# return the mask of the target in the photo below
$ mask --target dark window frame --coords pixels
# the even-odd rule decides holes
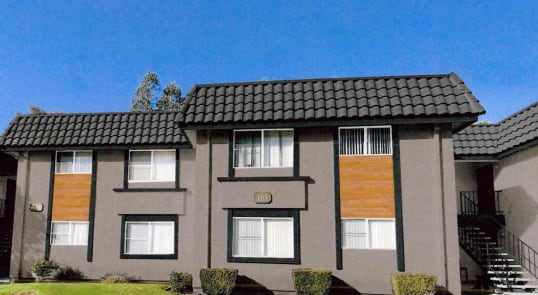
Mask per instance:
[[[178,215],[155,215],[133,214],[129,214],[127,215],[121,215],[121,230],[120,253],[120,259],[157,259],[161,260],[168,259],[178,259]],[[174,254],[125,254],[125,236],[126,222],[134,222],[157,222],[161,221],[174,222]]]
[[[230,209],[228,212],[227,241],[227,262],[244,263],[255,263],[278,264],[301,264],[300,249],[300,213],[299,209]],[[268,217],[266,218],[276,217],[293,218],[294,238],[294,258],[278,258],[250,257],[233,257],[233,217]]]

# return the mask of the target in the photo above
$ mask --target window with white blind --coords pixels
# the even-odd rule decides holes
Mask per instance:
[[[234,234],[233,239],[233,257],[253,257],[276,258],[294,258],[294,252],[293,218],[267,218],[239,217],[233,219],[233,230]]]
[[[229,210],[228,243],[228,262],[279,263],[300,264],[299,233],[299,210],[291,209],[235,209]]]
[[[375,127],[341,127],[339,130],[339,143],[340,155],[392,155],[391,126],[377,126]]]
[[[395,230],[395,219],[342,219],[342,247],[345,249],[396,249]]]
[[[293,129],[271,129],[269,130],[236,130],[234,133],[234,167],[238,168],[253,167],[293,167]]]
[[[52,221],[51,245],[77,245],[75,246],[87,245],[88,233],[88,222],[78,221]]]
[[[124,215],[122,221],[122,247],[121,258],[177,258],[177,215]]]
[[[92,167],[92,151],[58,151],[56,154],[56,174],[77,174],[91,173]]]
[[[160,182],[175,181],[176,171],[176,150],[138,150],[136,151],[130,151],[129,164],[129,182]]]

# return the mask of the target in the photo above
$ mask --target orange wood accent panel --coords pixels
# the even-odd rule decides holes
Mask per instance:
[[[89,209],[91,185],[91,174],[56,174],[54,180],[53,206],[52,215],[52,221],[89,221]]]
[[[392,156],[339,156],[340,186],[341,217],[382,218],[395,218],[393,170],[393,163]]]

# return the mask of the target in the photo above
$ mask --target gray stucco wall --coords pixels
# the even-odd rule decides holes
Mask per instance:
[[[495,167],[494,173],[496,190],[502,190],[500,201],[501,208],[505,213],[507,228],[513,233],[536,250],[538,250],[538,211],[538,145],[534,147],[524,150],[505,158],[501,159]]]
[[[209,132],[199,131],[193,140],[194,150],[181,150],[181,186],[187,188],[187,192],[119,193],[111,191],[122,186],[123,176],[123,151],[99,151],[93,263],[86,262],[86,247],[51,246],[51,259],[80,269],[90,278],[98,278],[108,272],[119,272],[137,276],[147,280],[165,280],[171,270],[191,272],[194,276],[194,285],[199,286],[198,271],[205,267],[235,267],[244,275],[272,290],[292,291],[291,271],[295,268],[324,268],[332,270],[335,276],[363,293],[390,294],[390,274],[397,272],[396,250],[343,250],[343,270],[336,270],[334,178],[332,128],[310,128],[296,131],[299,135],[300,176],[311,176],[315,183],[304,186],[304,182],[244,183],[217,182],[217,177],[228,177],[228,131],[211,131],[211,147],[208,142]],[[456,224],[455,178],[451,135],[444,129],[414,126],[401,129],[401,161],[406,272],[437,274],[440,285],[447,285],[454,294],[459,294],[459,269]],[[301,265],[245,263],[227,263],[227,208],[244,208],[244,202],[252,198],[252,191],[275,190],[274,201],[271,205],[251,205],[251,207],[300,208]],[[121,215],[126,214],[179,214],[179,248],[177,260],[123,260],[119,258]],[[29,265],[43,256],[46,221],[45,213],[33,215],[23,214],[26,182],[19,180],[17,197],[18,219],[15,226],[17,231],[22,231],[22,216],[26,216],[25,235],[21,277],[29,277]],[[50,161],[50,153],[35,153],[31,155],[29,197],[47,204]],[[271,175],[290,176],[290,169],[258,170],[253,169],[251,173],[237,176],[264,176]],[[26,179],[26,169],[19,169],[18,179]],[[14,262],[13,277],[18,277],[18,262]],[[210,224],[207,213],[210,205],[212,214]],[[27,162],[21,161],[18,166],[24,168]],[[22,243],[15,239],[14,247]],[[13,256],[18,260],[18,251]],[[207,247],[209,238],[211,247]]]

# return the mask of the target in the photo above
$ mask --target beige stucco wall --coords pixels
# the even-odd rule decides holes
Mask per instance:
[[[505,213],[506,221],[506,225],[509,230],[533,248],[538,250],[538,149],[538,145],[534,147],[524,150],[502,159],[498,163],[494,168],[495,186],[495,190],[502,190],[500,201],[501,208]]]

